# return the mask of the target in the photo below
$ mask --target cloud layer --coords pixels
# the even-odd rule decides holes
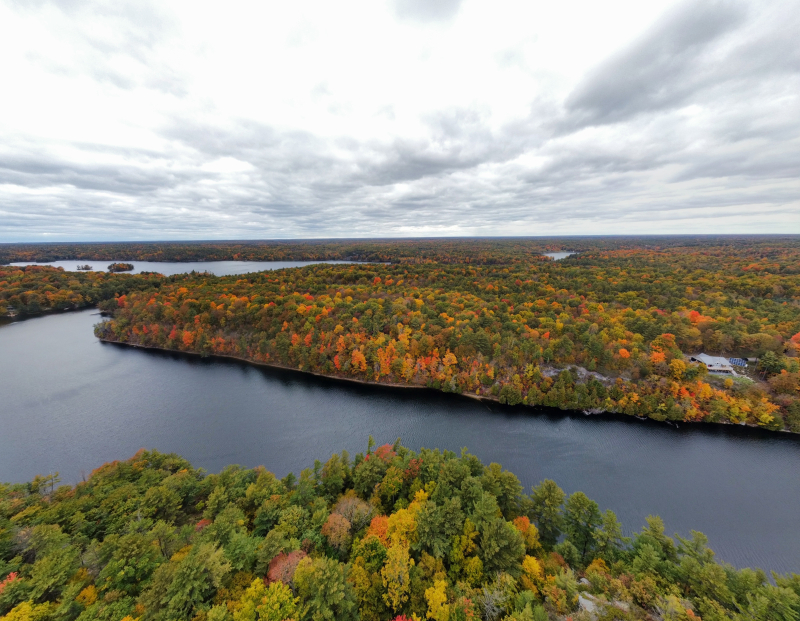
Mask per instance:
[[[557,7],[534,7],[531,3],[409,0],[276,7],[241,2],[204,8],[194,3],[59,1],[0,3],[0,80],[5,94],[0,100],[0,241],[150,239],[275,238],[440,235],[781,232],[800,232],[800,1],[700,1],[685,3],[562,3]]]

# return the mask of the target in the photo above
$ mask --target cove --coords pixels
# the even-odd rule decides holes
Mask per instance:
[[[718,557],[739,567],[756,566],[781,572],[800,570],[800,438],[738,427],[691,425],[673,427],[648,421],[609,416],[594,417],[551,411],[509,408],[431,391],[398,389],[349,383],[227,360],[207,359],[100,343],[93,335],[92,326],[101,319],[96,309],[45,316],[0,326],[0,481],[23,482],[38,474],[60,471],[63,483],[75,483],[105,461],[127,458],[141,447],[182,454],[195,465],[214,472],[233,462],[249,467],[262,464],[280,476],[312,466],[314,460],[345,449],[352,454],[365,450],[369,433],[381,444],[400,437],[408,448],[433,447],[458,451],[464,446],[486,463],[497,461],[518,476],[527,489],[544,478],[553,478],[568,493],[581,490],[619,516],[629,533],[640,528],[649,513],[663,516],[669,534],[688,535],[691,528],[706,533]]]

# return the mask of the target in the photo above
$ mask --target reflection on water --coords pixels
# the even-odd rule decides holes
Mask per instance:
[[[662,515],[669,531],[687,535],[692,528],[705,532],[719,557],[740,566],[756,566],[783,571],[800,571],[800,539],[797,535],[800,511],[800,443],[796,437],[725,426],[669,426],[624,418],[587,416],[509,408],[425,390],[391,389],[347,383],[223,360],[206,359],[100,343],[92,336],[92,325],[101,318],[93,310],[30,319],[0,327],[0,481],[28,481],[36,474],[60,470],[63,482],[73,483],[105,461],[128,457],[141,447],[181,453],[194,464],[215,472],[231,462],[250,467],[262,464],[279,475],[313,466],[313,460],[346,449],[353,455],[365,449],[369,433],[381,444],[400,437],[409,448],[438,447],[458,452],[464,445],[486,463],[496,461],[517,474],[527,488],[545,478],[552,478],[568,492],[581,490],[617,513],[629,532],[640,529],[649,513]]]

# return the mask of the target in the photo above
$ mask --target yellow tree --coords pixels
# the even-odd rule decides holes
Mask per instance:
[[[414,564],[414,560],[410,558],[408,548],[401,545],[395,545],[389,548],[386,560],[381,571],[382,582],[387,591],[383,596],[385,602],[394,612],[398,612],[409,598],[410,582],[410,569]]]
[[[407,547],[413,542],[416,529],[416,521],[413,513],[408,509],[401,509],[389,516],[387,526],[387,536],[389,541],[392,546],[403,546]]]
[[[447,582],[444,580],[436,580],[433,587],[428,588],[425,592],[425,597],[428,604],[427,618],[436,621],[448,621],[450,614],[450,608],[447,602],[447,596],[446,592]]]
[[[540,588],[544,580],[544,572],[541,564],[535,557],[529,556],[525,556],[522,565],[522,575],[520,581],[524,588],[538,594]]]
[[[294,617],[299,603],[299,598],[295,598],[290,588],[281,581],[271,582],[268,588],[261,579],[255,579],[244,593],[239,603],[240,607],[233,615],[234,621],[280,621]]]

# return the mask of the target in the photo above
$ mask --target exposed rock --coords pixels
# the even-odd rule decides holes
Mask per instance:
[[[614,385],[616,378],[612,378],[594,371],[590,371],[583,367],[572,365],[566,367],[560,368],[544,365],[539,365],[540,371],[545,377],[557,377],[564,369],[573,369],[577,374],[579,382],[584,383],[590,378],[594,378],[606,386]]]
[[[598,611],[598,606],[596,602],[589,598],[584,594],[579,594],[578,598],[578,602],[581,609],[586,611],[592,615],[596,615]]]

